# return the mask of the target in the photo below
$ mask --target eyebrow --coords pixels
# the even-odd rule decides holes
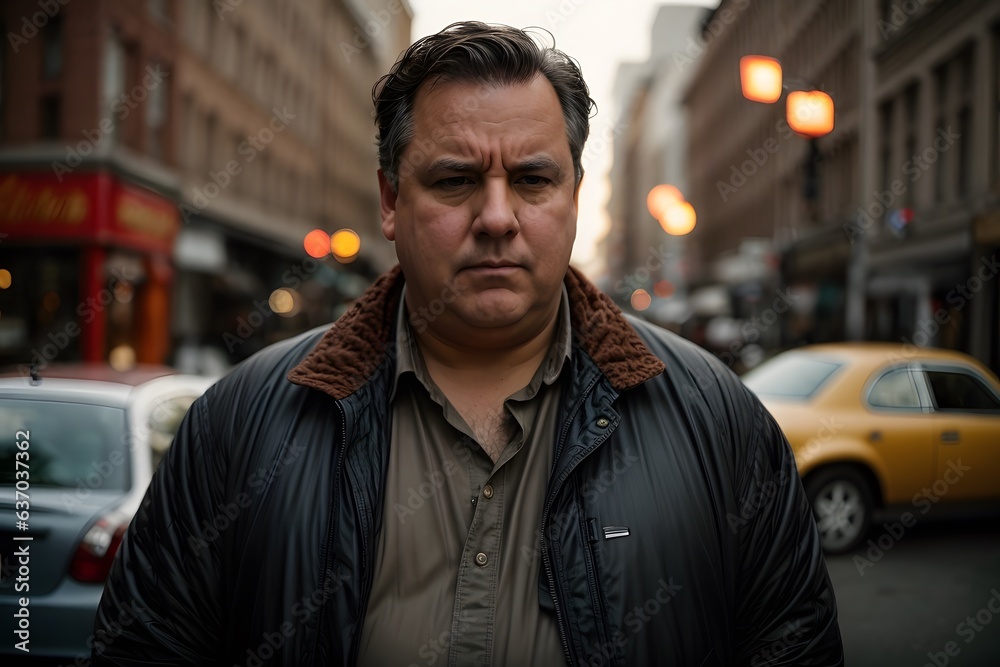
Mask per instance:
[[[561,174],[561,168],[555,160],[544,156],[535,156],[527,159],[514,165],[509,171],[516,172],[551,170]],[[438,171],[449,171],[461,173],[477,171],[478,167],[471,163],[448,157],[444,157],[433,161],[426,169],[426,173],[432,173]]]

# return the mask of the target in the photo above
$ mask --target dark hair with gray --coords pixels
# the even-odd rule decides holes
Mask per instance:
[[[589,117],[595,104],[577,63],[560,50],[540,44],[526,31],[502,25],[492,25],[480,22],[459,22],[415,42],[401,55],[388,74],[379,79],[373,88],[379,164],[392,188],[397,190],[402,156],[413,136],[413,105],[419,88],[426,82],[449,81],[471,81],[493,86],[527,83],[540,73],[545,76],[555,89],[562,109],[577,182],[582,178],[581,156],[589,131]]]

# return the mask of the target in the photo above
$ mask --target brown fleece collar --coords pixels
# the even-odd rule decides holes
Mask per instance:
[[[345,398],[359,389],[394,350],[393,325],[403,282],[402,269],[397,265],[382,275],[357,301],[353,307],[331,326],[315,347],[288,375],[288,379],[297,384],[321,390],[339,400]],[[650,352],[610,298],[588,281],[579,271],[570,266],[565,279],[570,305],[572,331],[584,351],[593,359],[615,389],[621,391],[638,385],[664,371],[664,364]]]

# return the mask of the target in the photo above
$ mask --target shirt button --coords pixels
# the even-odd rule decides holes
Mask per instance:
[[[483,490],[483,494],[485,498],[489,499],[493,497],[493,489],[491,485],[486,485]]]
[[[608,419],[602,417],[597,420],[596,423],[599,427],[603,428],[607,427],[610,423]]]
[[[475,561],[478,566],[485,566],[488,562],[488,555],[482,552],[478,552],[475,557]]]

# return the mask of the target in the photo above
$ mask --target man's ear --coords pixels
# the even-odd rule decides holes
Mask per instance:
[[[395,241],[395,221],[396,203],[397,195],[396,191],[389,182],[386,176],[380,168],[377,172],[380,192],[380,208],[382,232],[385,238],[390,241]]]

